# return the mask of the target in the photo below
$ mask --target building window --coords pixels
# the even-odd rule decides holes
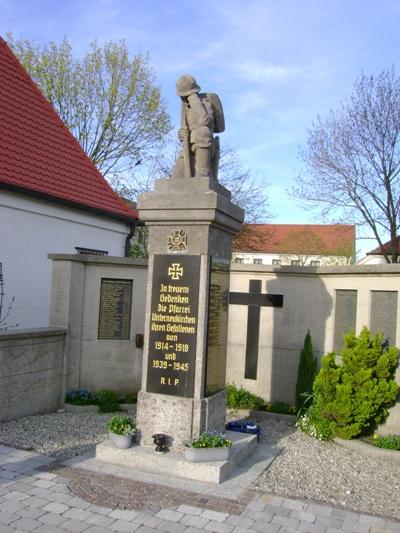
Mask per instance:
[[[257,258],[253,260],[253,263],[256,264],[263,264],[263,260],[258,258]]]
[[[316,260],[312,261],[310,261],[310,266],[314,266],[315,267],[320,266],[320,261]]]
[[[301,261],[299,260],[291,260],[291,265],[301,265]]]
[[[244,262],[244,258],[240,257],[236,257],[235,259],[235,263],[239,263],[243,264]]]
[[[272,261],[272,265],[281,265],[281,260],[279,259],[273,259]]]

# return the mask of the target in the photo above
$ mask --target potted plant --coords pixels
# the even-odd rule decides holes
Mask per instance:
[[[84,389],[71,389],[65,396],[64,402],[64,407],[67,412],[78,413],[97,413],[99,409],[97,403],[97,398],[92,394],[88,391]]]
[[[232,441],[225,436],[227,435],[213,431],[205,432],[188,443],[185,448],[185,460],[192,462],[226,461],[229,458]]]
[[[109,432],[110,439],[111,439],[117,448],[125,449],[130,447],[132,443],[132,438],[136,431],[136,425],[134,421],[130,418],[126,416],[118,416],[118,415],[110,418],[107,423],[106,426]]]

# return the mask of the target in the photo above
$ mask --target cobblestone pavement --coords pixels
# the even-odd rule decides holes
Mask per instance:
[[[39,533],[72,532],[98,533],[109,532],[178,532],[192,533],[204,531],[243,533],[250,532],[288,533],[295,532],[324,533],[340,532],[369,533],[400,532],[400,522],[314,503],[257,493],[249,490],[236,500],[163,487],[158,485],[65,467],[54,462],[52,458],[33,452],[20,450],[0,445],[0,533],[33,531]]]

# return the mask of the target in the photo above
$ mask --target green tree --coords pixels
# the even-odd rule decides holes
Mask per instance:
[[[331,435],[347,439],[368,433],[385,420],[389,408],[395,400],[399,389],[394,378],[399,359],[399,350],[395,347],[388,347],[383,341],[383,334],[378,334],[372,337],[368,329],[364,328],[358,337],[351,331],[345,337],[345,347],[342,351],[340,364],[336,359],[336,353],[331,353],[323,358],[322,367],[314,382],[314,403],[312,407],[314,419],[323,421],[328,424]]]
[[[312,396],[313,385],[317,372],[317,361],[313,353],[312,339],[311,338],[310,331],[308,330],[304,341],[304,345],[300,355],[297,378],[296,391],[296,412],[302,412],[307,405],[307,396]]]
[[[399,262],[397,238],[400,228],[400,80],[393,68],[376,76],[361,75],[355,82],[352,95],[347,101],[343,102],[337,111],[331,111],[328,117],[324,119],[318,116],[309,130],[305,148],[301,150],[300,155],[305,165],[305,172],[297,178],[297,184],[291,194],[301,200],[308,208],[316,210],[320,219],[340,220],[352,221],[371,230],[380,247],[390,238],[391,248],[389,253],[382,248],[383,254],[387,262]]]
[[[131,170],[153,152],[161,148],[171,127],[168,114],[153,72],[150,67],[147,55],[139,53],[130,58],[125,41],[105,43],[101,48],[95,40],[91,45],[90,50],[83,58],[76,58],[66,37],[59,45],[52,42],[41,46],[28,40],[15,40],[11,34],[7,36],[9,45],[45,96],[74,135],[83,149],[103,174],[109,178]]]

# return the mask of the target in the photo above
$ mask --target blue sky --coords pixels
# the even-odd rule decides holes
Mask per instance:
[[[125,39],[131,52],[146,51],[176,126],[179,118],[179,102],[175,92],[175,81],[182,74],[193,74],[203,90],[218,93],[224,105],[227,127],[220,141],[237,149],[241,157],[256,173],[260,182],[268,182],[271,210],[276,214],[275,223],[292,223],[319,222],[287,196],[287,192],[301,168],[298,151],[304,143],[307,129],[317,114],[324,115],[350,95],[354,80],[361,72],[376,73],[399,63],[399,39],[400,1],[396,0],[174,0],[65,0],[59,3],[52,0],[0,0],[0,34],[13,33],[16,38],[34,39],[38,42],[59,41],[66,34],[77,54],[84,53],[94,37],[100,41]],[[372,242],[358,244],[359,249],[371,249],[376,245]]]

